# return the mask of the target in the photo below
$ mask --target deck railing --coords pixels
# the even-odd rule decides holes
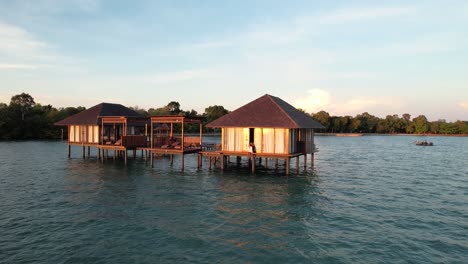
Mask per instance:
[[[127,148],[146,147],[146,137],[143,135],[125,135],[127,136],[122,136],[122,146],[126,147]]]

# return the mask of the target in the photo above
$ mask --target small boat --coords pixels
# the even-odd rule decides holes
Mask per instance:
[[[433,146],[433,142],[423,141],[416,141],[415,145],[416,144],[418,146]]]

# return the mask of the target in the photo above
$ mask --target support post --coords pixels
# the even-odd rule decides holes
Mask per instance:
[[[300,173],[299,172],[299,156],[297,156],[296,159],[296,174]]]
[[[210,171],[212,167],[212,158],[213,157],[209,156],[209,167]]]
[[[185,156],[183,152],[181,155],[181,170],[184,171],[184,158]]]
[[[311,165],[313,168],[314,164],[314,153],[311,153]]]
[[[89,159],[90,156],[90,146],[88,146],[87,155]]]
[[[255,165],[256,161],[255,163],[255,158],[252,154],[251,159],[251,164],[252,174],[256,173],[255,172]]]
[[[289,175],[290,165],[290,159],[289,157],[285,159],[285,164],[286,162],[285,166],[286,164],[286,175]]]
[[[71,146],[72,145],[68,144],[68,158],[72,157],[71,156]]]
[[[124,152],[124,154],[125,166],[127,166],[127,157],[128,159],[127,155],[128,157],[127,150],[124,151]]]
[[[82,146],[82,156],[84,160],[85,157],[85,146]]]
[[[175,155],[171,154],[170,155],[170,163],[171,167],[173,164],[173,160],[174,160],[173,156]]]
[[[308,168],[307,167],[307,153],[305,153],[304,156],[304,169]]]
[[[154,168],[154,154],[151,150],[150,152],[150,158],[151,168]]]

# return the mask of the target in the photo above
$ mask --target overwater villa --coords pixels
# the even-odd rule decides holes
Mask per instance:
[[[154,165],[154,159],[156,155],[169,155],[172,166],[174,155],[180,155],[181,170],[184,170],[184,155],[198,152],[198,167],[200,168],[204,157],[208,158],[210,169],[213,161],[220,161],[223,170],[230,156],[236,156],[239,163],[243,157],[248,157],[254,173],[256,161],[263,162],[267,168],[269,160],[273,160],[277,168],[279,159],[285,161],[286,174],[289,174],[291,159],[296,158],[296,169],[299,170],[299,157],[304,156],[304,167],[307,167],[307,155],[310,154],[312,165],[316,150],[314,142],[314,129],[319,129],[324,127],[304,113],[277,97],[267,94],[208,124],[208,128],[221,128],[222,135],[219,147],[210,150],[202,149],[202,118],[198,117],[176,116],[177,115],[144,117],[132,110],[120,104],[101,103],[77,114],[55,123],[56,126],[68,126],[68,154],[70,158],[72,145],[82,147],[82,157],[86,157],[86,147],[90,156],[90,147],[96,147],[98,159],[103,161],[109,158],[109,149],[115,158],[123,157],[127,165],[128,150],[132,150],[135,158],[137,150],[141,150],[146,160],[150,159],[152,169]],[[185,125],[199,126],[199,133],[187,135]]]
[[[255,161],[264,158],[266,168],[268,165],[268,160],[271,159],[275,161],[275,166],[278,166],[278,159],[285,159],[286,174],[289,174],[290,162],[291,158],[296,158],[296,169],[299,170],[299,157],[304,156],[304,166],[307,166],[307,154],[311,154],[311,162],[313,163],[316,150],[314,142],[314,129],[324,128],[321,124],[314,120],[309,116],[277,97],[267,94],[255,100],[208,124],[207,127],[214,128],[221,128],[222,133],[221,144],[221,149],[213,151],[202,151],[199,155],[209,157],[211,167],[212,160],[221,159],[221,168],[223,169],[227,158],[231,156],[236,156],[239,162],[242,156],[252,158],[252,172],[255,172]],[[255,145],[256,153],[251,154],[251,147]],[[199,159],[199,166],[201,166],[202,159]]]
[[[98,151],[98,158],[104,160],[108,155],[110,149],[114,152],[114,158],[122,155],[127,163],[127,150],[135,150],[140,147],[146,147],[147,143],[147,131],[149,122],[147,118],[120,104],[102,103],[55,123],[56,126],[68,126],[68,155],[70,158],[71,152],[71,146],[78,146],[82,147],[82,154],[84,158],[86,146],[90,157],[90,147],[96,147]]]
[[[86,149],[89,157],[91,147],[95,147],[98,151],[98,159],[103,161],[109,158],[109,149],[113,154],[113,158],[123,157],[126,165],[128,150],[132,150],[134,158],[136,155],[136,151],[140,150],[145,153],[145,159],[151,158],[151,166],[154,167],[154,156],[164,154],[170,155],[171,165],[173,162],[173,155],[181,155],[181,163],[182,171],[184,168],[184,155],[201,151],[202,147],[202,117],[171,116],[160,116],[144,117],[132,110],[120,104],[102,103],[55,123],[56,126],[68,126],[68,156],[71,157],[71,146],[82,146],[82,157],[86,157]],[[187,136],[184,129],[187,124],[198,124],[199,128],[199,135],[195,136]],[[175,125],[179,129],[175,135]]]

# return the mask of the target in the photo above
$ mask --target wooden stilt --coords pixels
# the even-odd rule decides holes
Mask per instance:
[[[90,156],[90,146],[88,146],[87,155],[89,159]]]
[[[101,149],[97,148],[98,158],[98,160],[101,160]]]
[[[236,161],[238,166],[241,162],[241,156],[237,156]]]
[[[85,157],[85,146],[83,146],[82,149],[82,156],[84,160]]]
[[[151,150],[150,152],[150,158],[151,168],[154,168],[154,154]]]
[[[255,163],[255,157],[252,156],[251,159],[251,164],[252,174],[256,173],[255,172],[255,165],[256,161]]]
[[[314,164],[314,153],[311,153],[311,165],[313,168]]]
[[[268,168],[268,158],[265,158],[265,168]]]
[[[172,153],[170,156],[170,164],[172,167],[173,164],[174,156]]]
[[[278,158],[275,158],[275,168],[278,168]]]
[[[71,156],[71,146],[72,145],[68,144],[68,158],[72,157]]]
[[[183,172],[184,168],[184,158],[185,156],[182,152],[181,157],[181,169]]]
[[[136,159],[136,150],[137,149],[133,150],[133,159]]]
[[[304,167],[306,170],[307,166],[307,154],[304,154]]]
[[[128,157],[127,150],[125,150],[124,153],[125,166],[127,166],[127,161]]]
[[[298,175],[299,171],[299,156],[297,156],[296,159],[296,172]]]
[[[225,162],[225,157],[223,154],[221,157],[221,169],[224,170]]]
[[[286,167],[286,175],[289,175],[290,165],[290,158],[289,157],[285,159]]]
[[[213,157],[209,156],[209,167],[210,171],[212,167],[212,158]]]

